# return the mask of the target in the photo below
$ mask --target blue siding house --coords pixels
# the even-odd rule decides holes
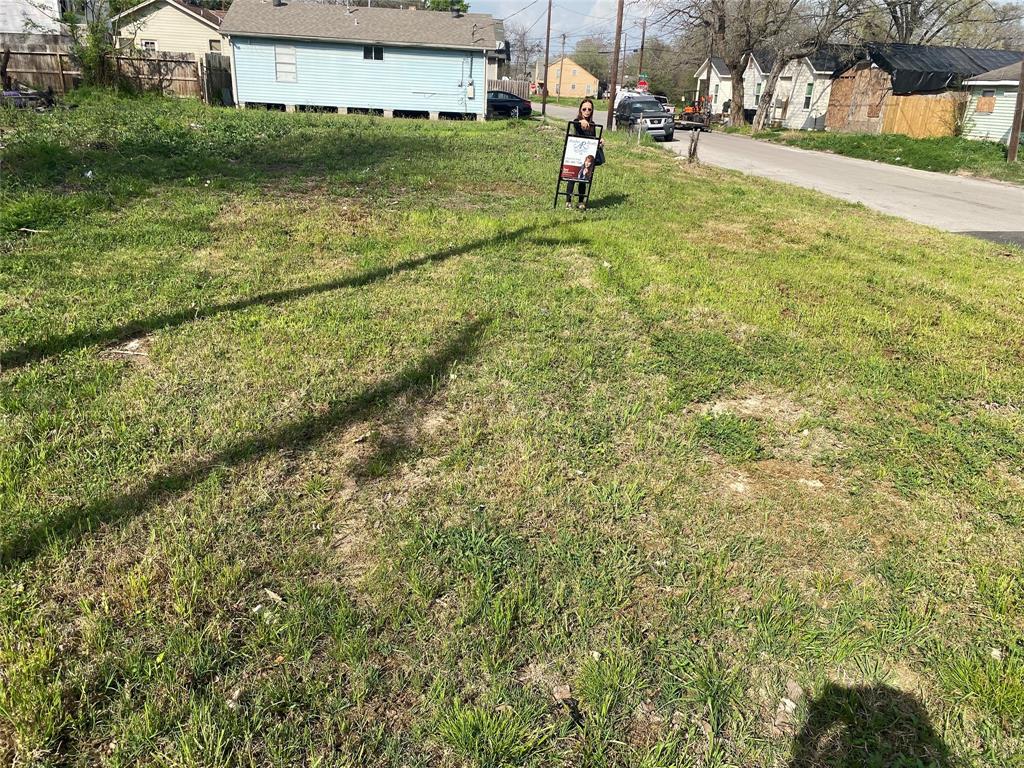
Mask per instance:
[[[498,61],[505,56],[502,23],[485,14],[461,14],[408,9],[358,8],[293,0],[234,0],[221,26],[221,33],[228,38],[233,62],[234,90],[237,105],[282,105],[286,110],[320,108],[393,114],[414,114],[436,118],[447,114],[485,117],[487,79],[496,79]]]

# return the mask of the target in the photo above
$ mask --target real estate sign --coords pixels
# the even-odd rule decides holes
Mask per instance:
[[[574,123],[570,122],[566,127],[565,140],[553,205],[557,206],[559,197],[564,197],[570,203],[572,194],[579,196],[582,201],[589,201],[600,147],[600,136],[604,129],[599,125],[595,125],[597,137],[574,135]]]
[[[599,143],[598,139],[572,136],[567,133],[561,168],[561,179],[566,180],[575,180],[588,181],[592,179]]]

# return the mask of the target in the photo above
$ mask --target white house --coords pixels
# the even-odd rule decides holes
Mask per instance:
[[[68,4],[62,0],[1,0],[0,5],[0,34],[33,34],[56,35],[61,33],[60,19]]]
[[[696,72],[695,77],[703,92],[710,93],[712,100],[712,112],[721,113],[726,102],[731,101],[733,92],[733,84],[731,72],[723,59],[716,57],[712,60],[710,88],[708,85],[708,61],[706,60]],[[774,61],[774,55],[766,51],[755,51],[750,55],[744,74],[744,86],[743,109],[748,110],[755,110]]]
[[[696,72],[695,77],[702,90],[701,92],[710,94],[712,102],[712,112],[716,114],[723,112],[723,104],[732,99],[732,83],[730,71],[724,60],[718,57],[713,57],[710,61],[706,59]]]
[[[801,59],[789,62],[783,70],[777,85],[770,123],[780,123],[783,128],[795,130],[824,130],[834,73],[842,66],[842,59],[834,52],[823,49]]]
[[[834,74],[848,64],[858,54],[854,46],[828,45],[806,57],[787,62],[776,85],[769,123],[796,130],[824,130]],[[775,60],[774,54],[766,51],[756,51],[750,56],[744,75],[744,109],[755,111]],[[722,59],[715,59],[711,72],[711,89],[713,112],[721,112],[724,101],[731,99],[733,91],[731,74]],[[708,82],[708,64],[707,60],[695,74],[702,87]]]
[[[228,55],[228,48],[219,31],[224,12],[212,11],[182,0],[146,0],[111,18],[112,31],[119,47],[143,50],[194,54],[199,62],[206,53],[214,52]]]
[[[1009,140],[1015,109],[1018,90],[1021,86],[1020,79],[1021,65],[1011,64],[971,78],[965,81],[965,85],[968,90],[969,98],[965,114],[963,135],[969,139],[998,141],[1006,144]]]

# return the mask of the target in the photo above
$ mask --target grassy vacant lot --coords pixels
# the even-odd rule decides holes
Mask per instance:
[[[572,107],[578,107],[583,98],[582,94],[580,97],[549,97],[549,103]],[[603,123],[608,107],[608,99],[594,99],[595,111],[601,118]],[[534,104],[535,111],[539,110],[540,96],[531,97]]]
[[[1006,163],[1006,146],[997,142],[976,141],[958,137],[948,137],[917,139],[900,135],[851,134],[827,132],[787,131],[766,131],[756,137],[801,148],[823,151],[923,170],[978,176],[1024,184],[1024,162]]]
[[[561,130],[534,122],[434,123],[212,110],[184,102],[83,94],[77,111],[4,114],[0,358],[0,761],[37,765],[668,766],[1021,766],[1024,752],[1024,374],[1023,252],[933,231],[806,192],[708,169],[686,169],[656,148],[611,144],[589,213],[549,209]]]

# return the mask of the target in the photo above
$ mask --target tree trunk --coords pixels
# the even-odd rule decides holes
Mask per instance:
[[[759,132],[764,130],[772,111],[775,90],[781,73],[790,60],[778,54],[769,74],[757,106],[757,111],[753,123],[753,132]]]
[[[729,124],[736,126],[744,124],[743,102],[744,98],[744,74],[751,55],[749,51],[744,53],[735,61],[725,61],[730,70],[732,88],[731,105],[729,119]]]

